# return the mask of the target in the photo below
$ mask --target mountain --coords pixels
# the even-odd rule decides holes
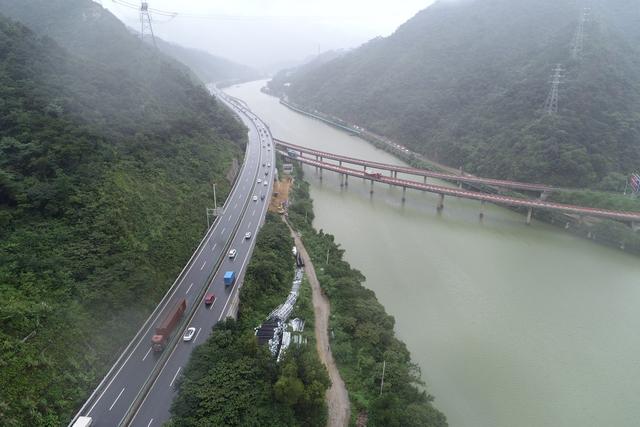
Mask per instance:
[[[637,3],[629,0],[591,0],[589,9],[574,0],[461,0],[438,2],[417,14],[389,37],[375,39],[342,57],[316,67],[278,76],[270,83],[271,90],[286,95],[295,103],[339,117],[396,140],[433,159],[481,175],[541,182],[565,186],[618,186],[626,173],[636,169],[640,163],[640,34],[636,16]],[[559,63],[561,67],[557,114],[546,114],[544,106],[552,87],[552,76]],[[582,36],[578,37],[583,15]]]
[[[203,83],[221,82],[219,83],[242,81],[248,81],[257,79],[261,77],[260,73],[250,67],[236,63],[201,50],[187,48],[161,40],[156,38],[159,50],[188,66]]]
[[[188,259],[206,228],[205,208],[211,204],[210,182],[218,183],[219,194],[225,195],[231,186],[226,177],[233,162],[242,156],[246,131],[201,85],[195,84],[184,66],[143,44],[110,14],[89,0],[0,1],[0,11],[11,16],[0,18],[0,426],[56,426],[66,424],[165,292]]]

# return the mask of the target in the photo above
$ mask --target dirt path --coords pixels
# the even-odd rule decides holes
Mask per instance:
[[[328,299],[322,294],[319,282],[316,275],[314,267],[306,250],[301,240],[289,226],[297,248],[304,260],[306,273],[312,289],[312,298],[315,317],[315,330],[317,349],[320,359],[327,369],[331,382],[331,387],[327,390],[326,397],[328,409],[328,427],[344,427],[348,426],[350,415],[350,403],[346,387],[339,373],[331,352],[328,333],[330,306]]]

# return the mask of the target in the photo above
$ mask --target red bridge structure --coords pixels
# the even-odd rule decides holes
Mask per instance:
[[[487,202],[505,206],[527,208],[527,225],[531,222],[533,209],[555,211],[580,217],[592,217],[609,219],[619,221],[631,226],[634,230],[640,228],[640,212],[619,211],[557,203],[545,200],[547,194],[553,191],[554,187],[511,181],[490,179],[467,175],[457,175],[430,171],[414,168],[387,164],[359,159],[311,149],[276,139],[274,139],[278,147],[286,149],[279,152],[286,157],[315,167],[321,171],[328,170],[340,174],[341,185],[348,185],[348,176],[360,178],[371,181],[371,191],[373,195],[374,181],[403,188],[403,201],[408,188],[434,193],[440,196],[437,207],[439,211],[443,209],[445,195],[481,201],[482,205]],[[427,183],[428,177],[471,184],[480,184],[493,187],[540,192],[541,198],[531,199],[449,187]],[[397,177],[398,172],[405,174],[424,177],[422,182]],[[344,164],[362,166],[363,170],[346,167]],[[388,176],[376,171],[389,171]],[[338,163],[327,162],[326,158]],[[479,215],[483,216],[482,207]],[[370,169],[376,169],[375,173]]]

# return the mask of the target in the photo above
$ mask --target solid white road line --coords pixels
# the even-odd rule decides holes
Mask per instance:
[[[142,361],[144,361],[151,351],[152,349],[152,347],[150,347],[148,351],[147,351],[145,355],[142,359]]]
[[[200,270],[202,271],[204,268],[206,264],[206,262],[205,260]]]
[[[232,218],[231,214],[228,218],[228,222],[231,222]],[[237,204],[236,205],[237,207]]]
[[[150,427],[154,419],[152,417],[147,425],[147,427]]]
[[[222,235],[224,235],[226,230],[226,228],[223,228],[221,232]]]
[[[252,218],[255,214],[256,212],[255,208],[252,213]]]
[[[194,284],[195,283],[191,283],[188,288],[185,294],[188,294]]]
[[[193,340],[195,342],[197,340],[198,336],[201,331],[202,328],[199,328]]]
[[[181,367],[179,367],[174,376],[169,386],[170,387],[172,387],[175,380],[179,373],[181,369]]]
[[[123,388],[116,398],[112,404],[109,409],[110,412],[114,406],[121,396],[125,389],[124,386]]]
[[[212,252],[215,251],[216,247],[217,247],[217,243],[215,244],[214,244],[212,248]]]

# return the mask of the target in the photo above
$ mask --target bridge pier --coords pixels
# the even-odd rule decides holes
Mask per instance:
[[[485,201],[483,200],[482,199],[481,204],[479,216],[479,217],[481,221],[484,217]]]
[[[344,185],[345,187],[348,186],[348,176],[349,176],[348,174],[344,174]]]
[[[529,207],[528,210],[527,214],[526,223],[528,225],[532,224],[531,223],[533,208]]]
[[[402,203],[404,203],[406,200],[406,192],[407,188],[405,187],[403,187]]]
[[[427,177],[425,174],[424,179],[424,184],[427,184]]]
[[[323,179],[323,168],[319,168],[319,178],[321,182]]]
[[[374,185],[374,181],[372,180],[371,179],[370,190],[370,195],[373,195],[374,191],[373,189]]]
[[[632,222],[631,225],[632,230],[635,232],[640,230],[640,222]]]
[[[344,187],[344,174],[340,173],[339,175],[340,185],[341,188]]]
[[[445,195],[443,194],[439,194],[439,198],[437,206],[437,211],[440,212],[443,210],[444,206],[444,201]]]

